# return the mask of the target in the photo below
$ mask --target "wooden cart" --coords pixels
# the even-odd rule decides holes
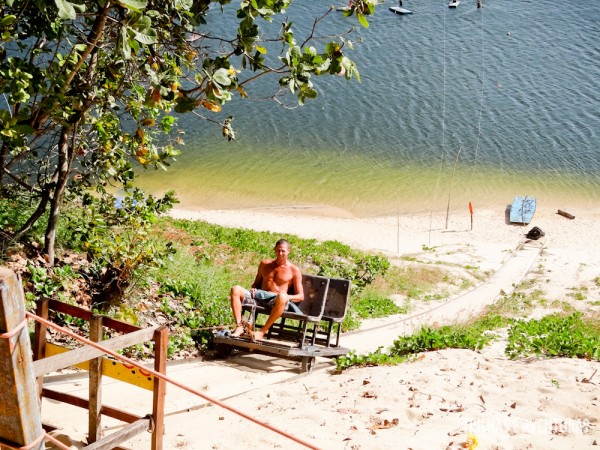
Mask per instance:
[[[297,304],[301,313],[286,311],[281,317],[269,330],[264,340],[255,342],[246,337],[234,337],[226,332],[219,332],[214,335],[214,347],[220,357],[227,357],[234,351],[253,352],[281,357],[301,362],[301,372],[311,371],[316,357],[324,357],[331,358],[344,355],[350,350],[339,345],[341,328],[341,324],[346,314],[350,290],[349,280],[303,274],[302,279],[305,297],[303,301]],[[259,328],[270,312],[269,308],[257,306],[243,306],[243,312],[248,321]]]

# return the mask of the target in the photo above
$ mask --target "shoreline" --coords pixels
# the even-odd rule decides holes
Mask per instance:
[[[575,259],[583,263],[600,260],[589,244],[589,239],[600,241],[600,231],[596,231],[600,216],[600,208],[572,207],[566,211],[575,216],[573,221],[556,213],[561,206],[538,206],[532,222],[526,225],[508,223],[508,205],[499,205],[494,209],[474,210],[472,226],[469,211],[450,211],[446,219],[446,212],[403,214],[395,216],[358,218],[345,216],[334,210],[321,210],[321,215],[309,214],[315,210],[298,208],[258,208],[238,210],[184,209],[174,208],[169,214],[172,218],[205,221],[226,227],[245,228],[276,233],[287,233],[319,240],[336,240],[361,250],[380,252],[391,257],[423,253],[425,248],[467,249],[479,256],[483,263],[487,261],[497,263],[503,259],[502,253],[515,248],[533,226],[541,228],[546,234],[546,240],[552,243],[551,248],[568,261]],[[491,268],[497,264],[485,264]]]

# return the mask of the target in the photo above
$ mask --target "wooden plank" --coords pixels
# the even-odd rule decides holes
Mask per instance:
[[[94,312],[71,305],[52,299],[49,305],[50,309],[54,311],[60,312],[89,321]],[[126,333],[134,332],[140,330],[140,327],[115,319],[108,317],[104,317],[104,326],[105,326],[119,332]]]
[[[32,351],[28,331],[25,320],[25,300],[20,280],[12,271],[0,266],[0,335],[18,330],[14,335],[0,336],[0,440],[13,443],[19,446],[29,445],[42,435],[42,426],[32,358]],[[44,449],[43,441],[36,445],[32,446],[32,450]]]
[[[118,432],[115,432],[96,442],[85,447],[84,450],[113,450],[118,444],[126,441],[142,432],[149,430],[151,427],[151,417],[144,417],[126,426]]]
[[[103,357],[102,372],[103,375],[147,390],[154,390],[154,377],[151,372],[136,367],[116,360],[110,357]],[[46,352],[48,356],[58,355],[72,350],[48,342]],[[72,366],[84,370],[89,370],[89,361],[85,361]]]
[[[152,450],[163,450],[164,422],[164,414],[166,394],[166,387],[167,383],[164,379],[158,378],[154,378],[153,401],[153,410],[154,426],[152,440]],[[168,327],[164,326],[156,330],[154,337],[155,358],[154,369],[155,371],[166,375],[167,361],[167,354],[169,338]]]
[[[102,351],[87,345],[62,354],[49,357],[34,362],[34,367],[36,376],[40,376],[55,371],[95,358],[104,354]],[[102,345],[107,348],[113,350],[117,350],[132,346],[145,341],[150,340],[158,326],[143,329],[107,340],[102,341]]]
[[[88,424],[88,442],[92,443],[97,441],[102,437],[101,422],[102,392],[102,376],[103,356],[89,360],[89,395]],[[94,342],[99,342],[103,340],[103,336],[102,315],[93,315],[90,320],[90,339]]]
[[[44,388],[42,392],[43,397],[53,400],[65,403],[85,409],[89,409],[89,400],[69,394],[55,391],[47,388]],[[106,416],[128,423],[132,423],[139,419],[140,417],[123,410],[104,405],[101,408],[101,413]]]

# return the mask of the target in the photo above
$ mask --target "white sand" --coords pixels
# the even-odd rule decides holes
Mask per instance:
[[[565,358],[510,360],[504,355],[502,340],[480,352],[451,350],[426,353],[413,362],[397,366],[350,369],[339,375],[330,374],[331,362],[322,359],[310,374],[297,375],[297,363],[258,355],[238,356],[227,361],[196,361],[168,368],[171,376],[310,443],[322,449],[463,449],[469,432],[475,434],[481,449],[593,449],[600,445],[600,363]],[[365,324],[372,331],[342,336],[342,345],[362,352],[391,345],[394,337],[426,323],[447,323],[466,318],[524,281],[543,292],[547,308],[534,310],[530,316],[539,317],[553,310],[552,301],[563,301],[599,314],[600,278],[600,210],[568,210],[577,217],[573,221],[557,214],[557,209],[538,208],[533,222],[525,228],[507,224],[503,206],[496,210],[476,211],[471,229],[469,214],[451,212],[447,228],[445,213],[371,219],[320,217],[288,211],[172,211],[175,217],[200,219],[223,225],[294,234],[304,237],[338,240],[360,249],[381,251],[403,264],[414,264],[413,260],[438,262],[445,267],[474,267],[495,273],[476,289],[455,295],[441,308],[429,306],[402,324],[399,317]],[[299,444],[217,407],[205,407],[205,402],[175,388],[168,388],[165,449],[303,448]],[[108,405],[148,412],[148,398],[136,398],[129,388],[116,388],[112,381],[103,389]],[[534,225],[546,232],[545,239],[524,245],[524,234]],[[130,440],[131,449],[149,448],[147,435]],[[57,384],[56,389],[67,391],[86,390],[81,384]],[[45,405],[42,412],[51,415],[53,404]],[[106,420],[107,433],[118,428]],[[119,404],[125,394],[129,400],[126,408]],[[395,257],[411,255],[409,260]]]

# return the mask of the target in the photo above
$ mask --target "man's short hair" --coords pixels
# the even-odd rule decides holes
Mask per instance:
[[[291,247],[290,242],[283,238],[277,241],[275,245],[275,248],[280,245],[282,244],[286,244],[288,247],[289,248]]]

